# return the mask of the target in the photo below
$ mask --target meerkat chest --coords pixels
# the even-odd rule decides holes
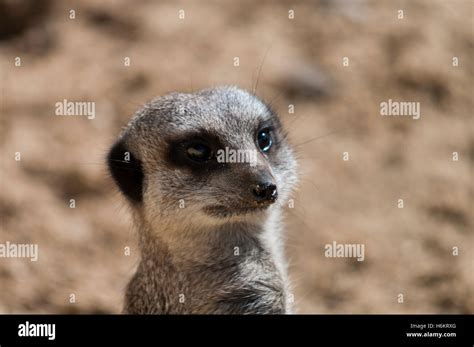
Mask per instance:
[[[254,314],[283,314],[287,311],[285,303],[285,287],[282,278],[273,263],[267,263],[263,264],[259,262],[251,263],[246,262],[240,265],[240,271],[235,273],[228,282],[222,284],[221,290],[214,300],[217,313]]]
[[[200,313],[225,314],[281,314],[286,313],[285,297],[285,287],[283,279],[274,263],[269,259],[244,259],[240,262],[230,261],[223,261],[197,268],[190,276],[185,279],[186,286],[185,290],[188,302],[184,311]]]
[[[230,263],[218,262],[214,264],[200,265],[184,271],[174,271],[168,273],[167,268],[155,267],[153,275],[150,271],[138,272],[130,283],[128,289],[128,302],[126,312],[131,313],[176,314],[184,313],[205,314],[283,314],[287,312],[285,301],[285,287],[282,279],[272,262],[252,261],[247,261]]]

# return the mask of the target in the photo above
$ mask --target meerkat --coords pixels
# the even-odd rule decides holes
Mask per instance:
[[[287,299],[289,286],[281,236],[282,230],[282,210],[297,180],[297,163],[278,116],[262,101],[254,95],[236,87],[218,87],[191,93],[173,93],[154,99],[137,112],[108,153],[107,160],[110,174],[130,205],[139,238],[140,261],[135,274],[127,286],[123,312],[127,314],[287,314],[291,309]],[[238,162],[223,162],[216,159],[216,152],[225,149],[256,151],[256,160],[253,164]]]

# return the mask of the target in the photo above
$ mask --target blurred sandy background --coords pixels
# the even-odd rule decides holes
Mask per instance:
[[[473,313],[473,208],[472,164],[474,157],[473,112],[473,2],[469,0],[439,1],[298,1],[294,2],[246,1],[91,1],[0,1],[1,106],[0,137],[1,149],[0,242],[38,243],[40,255],[37,263],[24,259],[0,259],[0,313],[101,313],[120,312],[123,290],[137,263],[135,240],[126,205],[108,176],[104,163],[105,152],[136,109],[154,96],[175,90],[189,91],[220,84],[234,84],[250,90],[259,74],[258,95],[272,104],[286,122],[299,155],[303,176],[295,196],[295,209],[287,211],[287,250],[298,313]],[[379,103],[388,99],[421,102],[421,120],[384,118],[379,115]],[[56,102],[64,100],[96,102],[96,118],[54,116]],[[365,243],[365,261],[324,257],[325,243]],[[404,9],[404,20],[397,19],[397,10]],[[15,57],[21,57],[22,67],[14,67]],[[452,57],[459,57],[459,67],[452,67]],[[342,152],[349,152],[350,161],[342,161]],[[123,255],[126,246],[131,246],[132,256]],[[69,304],[69,294],[75,294],[77,303]],[[14,161],[14,152],[21,152],[21,162]],[[397,208],[398,198],[404,199],[405,208]],[[76,199],[76,209],[69,208],[69,199]],[[404,294],[404,304],[397,303],[397,294]],[[185,10],[185,20],[178,19],[180,8]],[[287,18],[290,9],[296,11],[294,20]],[[288,114],[288,104],[295,106],[295,114]],[[452,161],[452,152],[459,152],[459,161]],[[342,57],[349,57],[349,66],[343,67]],[[130,57],[131,67],[124,66],[124,57]],[[69,19],[70,9],[75,9],[76,19]],[[234,57],[240,57],[240,67],[234,67]],[[459,247],[459,256],[451,255],[454,246]]]

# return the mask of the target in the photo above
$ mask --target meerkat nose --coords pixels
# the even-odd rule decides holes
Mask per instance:
[[[253,193],[255,198],[257,202],[267,202],[272,203],[276,201],[278,197],[278,194],[276,185],[270,182],[266,182],[264,183],[260,183],[256,185],[253,189]]]

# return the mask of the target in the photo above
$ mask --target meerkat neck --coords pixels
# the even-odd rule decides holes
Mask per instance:
[[[125,312],[131,313],[288,313],[286,301],[287,286],[285,268],[279,253],[279,247],[271,236],[276,230],[269,230],[270,222],[256,224],[242,223],[228,224],[213,228],[191,228],[162,232],[142,223],[140,230],[140,242],[141,260],[136,273],[127,289]],[[160,294],[157,298],[155,291]]]
[[[158,228],[141,223],[139,232],[140,238],[140,249],[143,259],[151,260],[155,258],[164,260],[157,256],[157,252],[167,252],[172,256],[165,259],[172,261],[175,266],[184,266],[202,263],[217,262],[247,255],[256,249],[263,249],[270,254],[275,250],[267,246],[266,241],[270,232],[265,229],[266,223],[247,223],[243,222],[220,225],[211,228],[207,227],[188,225],[179,227],[174,224],[163,221]]]

